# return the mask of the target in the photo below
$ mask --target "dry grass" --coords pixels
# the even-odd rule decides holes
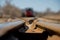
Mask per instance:
[[[42,17],[50,19],[60,21],[60,15],[47,15]]]

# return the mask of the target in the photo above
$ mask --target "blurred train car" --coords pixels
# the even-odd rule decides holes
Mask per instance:
[[[32,8],[26,8],[24,12],[22,13],[22,17],[34,17],[34,14],[32,13],[34,13]]]

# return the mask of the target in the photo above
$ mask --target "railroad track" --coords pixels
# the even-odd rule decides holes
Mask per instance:
[[[52,30],[60,34],[60,24],[56,24],[56,23],[54,23],[55,21],[52,20],[46,19],[45,18],[37,18],[37,17],[36,18],[21,18],[21,20],[20,21],[23,21],[23,23],[25,23],[27,27],[28,25],[29,29],[26,31],[26,33],[40,33],[46,30],[44,30],[40,28],[39,27],[43,27],[43,28],[46,28]],[[31,24],[29,23],[30,20],[33,20]],[[19,26],[15,24],[16,26],[12,26],[13,28],[17,26]],[[4,28],[8,30],[10,30],[8,28],[10,28],[9,26],[8,28]],[[39,27],[36,28],[36,25],[39,25]],[[5,30],[2,29],[4,32]],[[21,25],[21,24],[18,24]],[[19,22],[20,23],[20,22]],[[11,28],[12,29],[12,28]],[[36,29],[35,29],[36,28]],[[0,30],[1,31],[1,30]],[[1,32],[0,33],[1,33]]]

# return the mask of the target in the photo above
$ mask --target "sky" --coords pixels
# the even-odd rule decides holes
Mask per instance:
[[[60,0],[11,0],[11,4],[17,6],[19,8],[24,9],[28,7],[31,7],[32,8],[36,11],[44,11],[48,8],[49,8],[53,11],[57,11],[60,10]],[[4,6],[4,3],[5,5],[4,0],[0,0],[0,4],[2,5],[3,4]]]

